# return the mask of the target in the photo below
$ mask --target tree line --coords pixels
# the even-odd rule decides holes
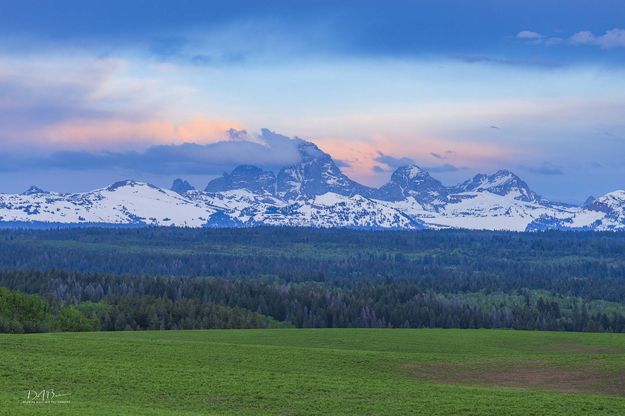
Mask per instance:
[[[625,332],[625,307],[620,303],[590,300],[541,290],[520,289],[509,292],[436,292],[417,281],[362,280],[292,282],[273,278],[194,278],[139,276],[119,276],[104,274],[86,274],[56,270],[14,270],[0,272],[0,285],[22,292],[36,294],[49,306],[47,310],[57,317],[65,310],[71,311],[77,322],[89,321],[91,326],[74,325],[72,329],[106,330],[175,329],[301,327],[378,327],[401,328],[436,327],[447,328],[503,328],[578,331],[600,331]],[[24,325],[24,332],[54,329]]]
[[[18,333],[20,321],[24,331],[65,330],[70,327],[94,330],[283,327],[436,327],[537,329],[623,332],[625,308],[625,233],[565,232],[523,233],[451,230],[435,231],[378,231],[265,227],[245,229],[192,229],[170,228],[114,229],[6,230],[0,233],[0,285],[10,290],[39,296],[47,307],[45,319],[21,321],[1,315]],[[59,324],[62,310],[65,321],[81,323],[73,326]],[[46,324],[31,326],[37,320]]]

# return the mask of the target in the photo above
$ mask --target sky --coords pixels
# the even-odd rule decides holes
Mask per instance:
[[[298,161],[290,136],[310,140],[334,157],[345,174],[366,185],[381,186],[401,164],[416,163],[446,184],[456,184],[478,173],[491,173],[503,168],[514,171],[537,192],[553,200],[575,203],[625,186],[625,10],[625,3],[611,0],[409,1],[161,1],[110,0],[106,2],[0,0],[0,192],[17,193],[33,185],[60,192],[88,191],[128,177],[166,187],[179,176],[201,189],[213,177],[244,163],[275,170]]]

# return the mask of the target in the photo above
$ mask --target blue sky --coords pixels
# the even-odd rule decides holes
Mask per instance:
[[[292,161],[292,145],[262,130],[310,139],[338,159],[348,175],[371,186],[384,183],[398,162],[416,162],[446,183],[456,183],[477,173],[509,168],[521,176],[537,191],[553,199],[581,203],[587,196],[625,187],[625,21],[625,3],[610,1],[442,1],[433,2],[293,2],[119,1],[97,2],[61,1],[0,1],[0,150],[5,158],[0,170],[0,192],[18,192],[32,184],[60,191],[82,191],[126,177],[167,185],[178,175],[201,187],[210,178],[243,162],[273,168]]]

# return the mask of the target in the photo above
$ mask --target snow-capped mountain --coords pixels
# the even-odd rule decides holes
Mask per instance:
[[[48,194],[48,192],[43,190],[40,188],[36,186],[32,186],[22,193],[22,195],[39,195]]]
[[[276,186],[276,177],[274,173],[270,171],[264,171],[258,167],[246,165],[242,165],[235,168],[230,174],[224,173],[222,177],[217,178],[208,183],[205,189],[206,192],[221,192],[242,189],[248,190],[255,193],[264,194],[275,194]]]
[[[507,170],[500,170],[492,175],[478,174],[473,178],[459,185],[456,189],[460,192],[481,192],[486,191],[490,193],[502,196],[512,195],[514,199],[529,202],[536,202],[541,200],[540,196],[533,192],[526,183],[513,173]]]
[[[402,201],[408,198],[412,198],[423,207],[426,207],[432,210],[436,210],[441,206],[445,204],[449,195],[449,190],[439,181],[430,176],[428,172],[415,165],[409,165],[397,169],[392,175],[390,181],[379,189],[374,194],[377,199],[388,201]]]
[[[65,194],[39,192],[17,195],[0,194],[0,222],[9,223],[35,223],[138,225],[170,225],[199,227],[206,223],[212,212],[205,207],[200,207],[194,202],[172,191],[165,190],[148,184],[128,180],[118,182],[108,187],[85,193]]]
[[[586,208],[595,212],[600,212],[605,214],[604,217],[600,218],[596,224],[594,224],[594,228],[604,230],[621,229],[625,223],[625,191],[619,189],[618,191],[614,191],[591,201],[586,205]]]
[[[295,199],[310,198],[330,192],[345,196],[371,196],[375,190],[355,182],[342,173],[330,155],[323,152],[314,144],[297,138],[298,142],[297,148],[300,154],[301,160],[298,164],[282,169],[277,176],[277,185],[276,192],[279,197],[286,200]]]
[[[220,177],[213,180],[206,186],[205,191],[211,193],[222,192],[242,189],[257,194],[276,196],[283,200],[298,200],[312,198],[332,192],[340,195],[349,196],[359,195],[368,196],[373,194],[374,190],[355,182],[342,173],[330,155],[321,151],[315,144],[299,139],[295,140],[300,159],[297,164],[282,168],[277,175],[270,171],[265,171],[255,166],[243,165],[237,167],[230,173],[225,173]]]
[[[48,192],[34,186],[20,195],[0,194],[0,226],[91,225],[135,226],[237,227],[262,225],[399,229],[452,228],[529,231],[556,229],[571,230],[625,230],[625,191],[616,191],[590,200],[582,207],[550,202],[533,192],[525,182],[511,172],[502,170],[490,175],[481,174],[461,184],[449,187],[434,178],[426,171],[414,165],[400,167],[393,173],[389,182],[378,189],[366,187],[348,178],[331,158],[312,143],[295,138],[300,158],[298,163],[281,169],[276,173],[253,166],[243,165],[211,181],[203,191],[196,190],[186,181],[177,178],[170,191],[148,184],[129,180],[118,182],[108,187],[84,193],[63,194]]]

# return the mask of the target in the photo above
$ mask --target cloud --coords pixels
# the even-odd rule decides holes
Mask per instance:
[[[489,64],[493,64],[511,66],[523,66],[532,67],[553,68],[561,66],[562,64],[552,59],[554,57],[533,57],[529,59],[527,58],[505,58],[493,56],[477,55],[457,55],[453,57],[465,63],[474,64],[478,64],[482,63]],[[530,43],[537,44],[541,43],[541,39],[530,40],[532,41],[527,40],[526,43]],[[549,42],[554,38],[550,38],[544,42]]]
[[[517,39],[528,40],[539,40],[544,38],[545,37],[541,34],[533,31],[525,30],[518,32],[516,36]]]
[[[377,155],[378,156],[374,157],[374,161],[381,163],[391,168],[395,169],[403,166],[416,164],[412,158],[404,157],[399,158],[387,155],[379,151]]]
[[[586,45],[597,46],[603,49],[608,49],[620,47],[625,47],[625,29],[616,28],[607,31],[602,35],[596,35],[589,31],[584,31],[578,32],[569,38],[569,43],[572,45]]]
[[[430,155],[435,158],[441,160],[442,160],[446,159],[455,154],[456,154],[456,152],[452,150],[448,150],[442,153],[434,152],[430,152]]]
[[[536,166],[524,166],[524,169],[529,172],[542,175],[564,175],[562,168],[550,162],[543,162],[543,164]]]
[[[564,42],[564,39],[560,37],[549,37],[544,35],[537,32],[529,31],[525,30],[520,32],[516,35],[516,39],[520,40],[527,44],[536,45],[540,45],[553,46],[561,44]],[[559,63],[551,61],[533,60],[532,61],[528,61],[534,65],[538,65],[548,67],[555,67],[560,65]]]
[[[373,166],[372,171],[376,173],[383,173],[389,170],[394,170],[400,167],[408,165],[413,165],[417,164],[413,159],[405,157],[399,158],[388,155],[378,151],[378,155],[374,159],[375,161],[385,165],[390,169],[385,169],[377,164]],[[465,167],[460,167],[447,163],[439,165],[433,165],[421,166],[422,168],[431,173],[443,173],[454,172],[466,169]],[[455,154],[456,151],[448,150],[440,154],[441,153],[432,152],[429,154],[439,159],[444,159],[450,155]]]
[[[74,119],[46,127],[40,134],[55,143],[79,144],[94,143],[101,145],[105,143],[109,144],[129,141],[148,142],[182,142],[193,141],[202,142],[224,137],[226,131],[237,123],[230,120],[215,119],[204,116],[196,116],[186,121],[175,123],[165,118],[154,118],[142,120],[128,120],[112,118],[78,120]]]
[[[108,97],[103,97],[103,86],[115,75],[121,65],[120,61],[108,59],[96,60],[75,60],[68,58],[66,63],[60,63],[54,60],[42,61],[32,61],[26,58],[16,59],[0,56],[0,144],[27,142],[42,142],[45,128],[72,119],[100,121],[112,117],[114,112],[110,106],[96,105],[97,101],[106,102]]]
[[[230,128],[226,132],[230,140],[249,140],[250,138],[247,131],[243,129],[239,130],[238,130],[234,128]]]
[[[74,151],[72,150],[58,151],[46,156],[26,157],[9,157],[2,166],[1,170],[10,171],[26,169],[38,170],[54,169],[80,171],[110,169],[117,169],[134,172],[156,174],[217,174],[241,164],[251,164],[270,169],[276,169],[296,163],[301,159],[297,147],[297,140],[288,138],[263,129],[262,133],[249,139],[225,140],[207,144],[187,143],[171,145],[153,145],[143,151],[109,152]]]
[[[436,173],[455,172],[457,171],[467,169],[464,167],[458,167],[454,165],[450,164],[445,164],[441,165],[436,165],[428,166],[424,167],[425,170],[431,173]]]
[[[333,159],[336,165],[340,168],[347,168],[352,167],[352,164],[347,161],[339,159]]]
[[[184,102],[190,87],[177,84],[161,73],[151,72],[149,77],[145,74],[137,75],[138,65],[119,59],[93,58],[83,55],[70,55],[65,59],[59,56],[41,58],[30,58],[22,56],[8,57],[0,54],[0,148],[7,150],[70,148],[79,149],[139,149],[154,144],[182,143],[187,142],[207,143],[225,138],[228,129],[241,127],[237,121],[203,112],[190,111],[177,103]]]
[[[603,49],[610,49],[614,48],[625,47],[625,29],[615,28],[607,31],[602,35],[596,35],[590,31],[580,31],[567,38],[557,37],[548,37],[536,32],[524,30],[517,34],[516,38],[531,44],[540,44],[550,46],[565,44],[575,46],[585,45],[586,46],[597,46]]]

